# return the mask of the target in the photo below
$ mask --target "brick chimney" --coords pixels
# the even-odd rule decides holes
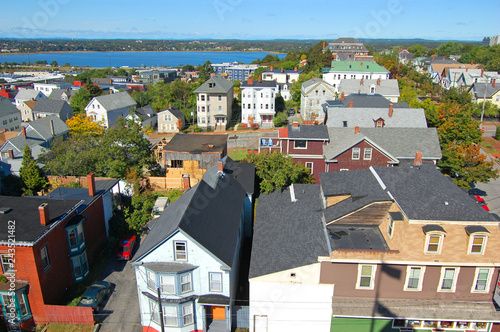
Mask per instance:
[[[313,75],[312,79],[313,83],[315,81],[315,77]]]
[[[211,78],[215,76],[217,74],[215,73],[211,73],[210,76]]]
[[[343,102],[345,98],[345,95],[343,91],[341,94],[341,99],[340,97],[341,102]]]
[[[414,166],[421,166],[422,164],[423,153],[421,151],[417,151],[416,154],[414,161],[413,167]]]
[[[27,136],[26,131],[26,127],[22,126],[21,129],[22,127],[22,133],[25,138]]]
[[[294,128],[298,128],[299,126],[299,124],[297,120],[294,120],[293,122],[293,126]]]
[[[353,101],[350,101],[349,104],[349,108],[352,108],[353,106]]]
[[[272,73],[273,69],[273,66],[270,66],[270,70]]]
[[[185,191],[191,188],[190,181],[190,175],[188,174],[184,174],[183,177],[183,190]]]
[[[298,68],[297,70],[297,67],[294,67],[294,71],[297,72]]]
[[[88,190],[89,196],[93,196],[96,194],[95,181],[95,174],[93,173],[89,173],[87,176],[87,180]]]
[[[40,223],[42,226],[46,226],[50,221],[49,207],[48,203],[43,203],[38,207],[40,219]]]
[[[475,64],[474,63],[473,59],[471,62],[471,65]]]
[[[492,83],[492,87],[495,87],[496,83],[496,79],[493,79]]]
[[[324,50],[326,46],[326,42],[324,41],[323,41],[323,48]]]
[[[258,77],[259,83],[261,82],[261,76]]]
[[[361,63],[360,61],[360,67],[363,65],[362,61]]]
[[[445,60],[445,56],[443,56],[443,60]]]
[[[217,166],[218,164],[218,172],[219,172],[223,173],[224,171],[223,167],[224,167],[223,161],[222,159],[218,159]]]
[[[381,85],[380,84],[381,81],[379,77],[377,80],[377,85]]]
[[[281,71],[283,74],[284,70],[283,67],[281,67]]]
[[[435,55],[432,56],[432,61],[436,60],[435,59]]]
[[[13,149],[9,149],[8,151],[9,157],[10,159],[14,159],[14,156]]]
[[[364,83],[364,79],[362,78],[360,82],[360,85],[363,85]]]
[[[248,81],[248,85],[253,85],[253,78],[249,78]]]
[[[393,104],[390,104],[389,107],[389,117],[392,117],[393,115]]]
[[[481,77],[483,77],[484,71],[484,69],[481,69]]]
[[[360,132],[360,128],[361,127],[357,126],[356,125],[354,133],[357,134]]]

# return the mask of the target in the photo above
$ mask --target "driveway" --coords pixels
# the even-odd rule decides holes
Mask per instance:
[[[482,196],[485,200],[487,204],[490,209],[490,213],[493,213],[500,217],[500,178],[495,179],[491,179],[488,183],[477,183],[474,188],[470,190],[470,193]],[[499,164],[495,162],[494,165],[494,169],[500,170]],[[491,162],[492,158],[491,155],[487,154],[487,160]],[[486,154],[483,150],[482,152]]]
[[[115,287],[103,310],[100,313],[99,319],[103,321],[100,331],[111,332],[141,332],[142,328],[140,322],[140,316],[137,289],[136,284],[135,272],[129,261],[116,261],[113,257],[108,263],[101,277],[106,281],[113,283]]]

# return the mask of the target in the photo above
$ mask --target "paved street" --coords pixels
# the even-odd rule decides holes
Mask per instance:
[[[476,188],[473,189],[473,193],[482,196],[485,200],[489,208],[491,213],[494,213],[500,216],[500,178],[489,181],[489,183],[480,183],[476,184]],[[500,170],[500,166],[495,163],[495,169]]]
[[[139,332],[143,330],[140,324],[140,319],[138,299],[136,284],[135,273],[129,262],[125,261],[116,261],[113,257],[108,263],[102,275],[103,280],[113,283],[115,286],[114,290],[107,302],[104,308],[100,313],[99,319],[103,321],[100,331],[111,332]]]

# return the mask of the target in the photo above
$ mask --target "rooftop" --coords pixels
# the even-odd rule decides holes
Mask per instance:
[[[195,88],[194,93],[219,93],[226,94],[235,86],[232,82],[224,78],[219,75],[215,75],[209,79],[196,89]]]
[[[375,62],[371,61],[361,62],[363,61],[332,61],[331,67],[323,68],[322,71],[323,73],[336,72],[358,72],[379,73],[389,73],[389,71]]]
[[[329,127],[353,127],[357,126],[363,128],[374,128],[377,120],[380,118],[384,120],[384,127],[405,128],[427,128],[427,123],[424,109],[398,108],[394,108],[393,111],[392,116],[389,116],[389,108],[360,108],[338,107],[327,107],[327,118],[326,125]]]
[[[164,147],[163,151],[181,152],[193,154],[212,153],[220,153],[227,149],[227,143],[228,135],[208,135],[190,134],[186,134],[176,133],[172,138],[168,144]]]

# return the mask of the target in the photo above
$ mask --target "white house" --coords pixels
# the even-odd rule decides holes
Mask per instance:
[[[185,116],[180,110],[175,107],[170,107],[158,113],[158,133],[178,133],[184,126],[185,120]]]
[[[278,87],[276,81],[255,81],[250,78],[249,80],[241,84],[242,102],[242,117],[241,122],[249,126],[256,125],[263,128],[270,128],[274,127],[273,121],[275,113],[275,100]]]
[[[33,83],[33,88],[35,91],[39,91],[43,93],[46,97],[49,97],[54,90],[61,89],[65,90],[67,89],[69,90],[72,86],[72,84],[63,82],[42,83],[36,82],[37,83]]]
[[[133,111],[136,106],[136,101],[126,92],[112,94],[99,96],[93,98],[85,108],[86,115],[92,118],[96,121],[102,121],[105,128],[115,126],[116,121],[120,116],[124,118],[129,114],[129,111]]]
[[[157,112],[153,109],[151,105],[147,105],[145,106],[140,108],[129,114],[125,117],[125,119],[130,120],[132,120],[142,126],[143,128],[148,127],[155,128],[157,124]]]
[[[272,65],[269,70],[263,72],[262,75],[262,80],[265,81],[275,81],[278,83],[291,83],[297,81],[299,78],[299,76],[302,72],[302,70],[298,70],[296,66],[293,70],[286,70],[282,68],[278,70],[275,70]]]
[[[20,104],[25,101],[42,99],[47,97],[40,91],[37,91],[33,89],[23,89],[22,87],[14,98],[16,107],[19,108]]]
[[[241,172],[236,179],[232,174],[238,173],[226,168],[226,161],[221,160],[206,173],[201,181],[191,188],[164,210],[160,217],[152,221],[149,233],[134,256],[132,263],[135,269],[142,327],[146,331],[160,331],[159,305],[162,305],[164,326],[170,331],[205,331],[210,330],[230,331],[232,324],[232,309],[237,289],[240,252],[244,231],[246,190],[240,181],[245,177]]]
[[[336,99],[335,98],[336,93],[334,87],[321,79],[313,77],[313,78],[303,83],[301,89],[301,113],[305,120],[319,120],[321,123],[324,118],[323,104],[328,100]]]
[[[362,62],[364,61],[332,61],[330,68],[322,68],[323,76],[323,80],[334,87],[337,91],[341,80],[356,79],[368,79],[375,80],[380,79],[382,80],[389,79],[389,71],[385,68],[372,61]]]

